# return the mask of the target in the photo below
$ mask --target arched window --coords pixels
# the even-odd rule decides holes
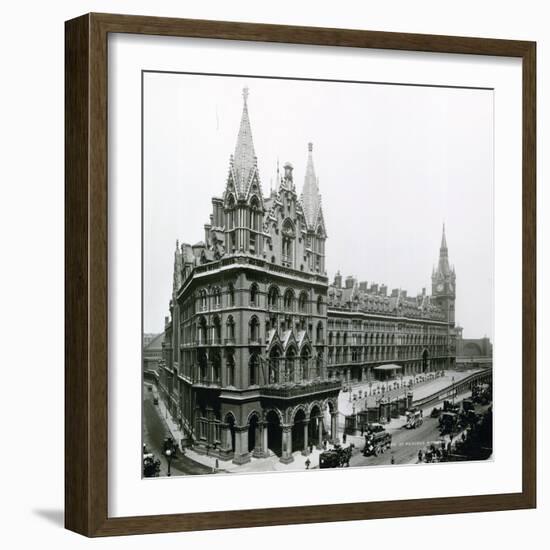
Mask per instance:
[[[257,234],[260,229],[260,220],[261,214],[259,202],[256,196],[253,196],[250,202],[250,227],[249,225],[250,233],[249,231],[250,239],[249,245],[251,253],[257,251]]]
[[[322,314],[323,313],[322,308],[323,305],[322,296],[318,296],[317,301],[317,312],[318,314]]]
[[[206,320],[203,316],[200,320],[199,323],[199,344],[206,345],[208,342],[208,328]]]
[[[294,293],[291,289],[287,289],[284,295],[284,309],[288,311],[293,311],[294,305]]]
[[[273,384],[278,384],[280,379],[279,374],[279,368],[280,352],[276,347],[271,350],[269,358],[269,383]]]
[[[214,308],[219,309],[221,306],[221,291],[219,287],[216,287],[213,292],[214,306]]]
[[[250,321],[249,326],[250,329],[249,334],[250,343],[259,343],[260,333],[259,335],[260,329],[260,324],[258,318],[255,316],[253,316]]]
[[[198,354],[199,374],[199,380],[204,382],[207,378],[207,359],[206,354],[204,350],[200,350]]]
[[[235,200],[233,195],[230,195],[227,201],[226,210],[226,226],[229,233],[229,240],[228,245],[230,253],[235,250],[236,246],[235,227],[236,217]]]
[[[324,331],[323,324],[324,323],[320,322],[317,324],[316,331],[316,343],[321,345],[324,344]]]
[[[330,333],[329,331],[328,338],[328,344],[329,346],[332,345],[333,341],[333,335],[332,330]]]
[[[199,306],[201,311],[207,311],[208,297],[206,290],[202,289],[201,289],[199,293],[199,302],[200,306]]]
[[[220,380],[220,374],[221,360],[220,355],[219,348],[215,348],[210,355],[212,364],[212,382],[219,384]]]
[[[322,373],[323,357],[322,351],[318,353],[316,359],[314,363],[314,370],[313,377],[318,378],[316,377],[320,377]]]
[[[308,297],[306,292],[301,292],[299,296],[299,300],[298,303],[299,307],[299,311],[302,313],[306,313],[307,311],[307,305]]]
[[[301,364],[302,378],[304,380],[308,380],[310,374],[309,370],[310,355],[309,350],[306,346],[302,351],[300,359]]]
[[[250,201],[250,209],[251,207],[250,216],[250,229],[256,232],[260,230],[260,205],[257,197],[253,195]]]
[[[229,316],[226,323],[227,334],[226,337],[227,342],[225,343],[234,343],[235,335],[235,324],[234,320],[232,316]]]
[[[251,306],[255,306],[259,305],[258,302],[258,287],[256,283],[253,283],[250,288],[250,304]]]
[[[233,195],[230,195],[229,200],[228,198],[226,209],[227,207],[227,225],[229,230],[231,230],[235,229],[235,201]]]
[[[235,363],[234,359],[233,350],[229,350],[227,354],[226,366],[227,370],[227,385],[231,386],[235,386]]]
[[[229,307],[233,307],[235,303],[235,293],[234,286],[231,282],[228,286],[228,305]]]
[[[296,351],[292,346],[287,350],[286,354],[285,377],[286,382],[295,382],[295,367]]]
[[[291,220],[287,218],[283,224],[282,231],[282,264],[292,268],[294,253],[294,243],[295,235],[294,226]]]
[[[249,363],[249,386],[257,385],[259,382],[259,358],[257,354],[253,354],[250,358]]]
[[[214,344],[221,344],[221,323],[220,318],[216,315],[214,318],[213,322],[214,332]]]
[[[277,287],[273,286],[269,289],[268,298],[268,307],[271,309],[278,309],[279,293],[279,291]]]

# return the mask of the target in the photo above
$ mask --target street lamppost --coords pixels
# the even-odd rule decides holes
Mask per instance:
[[[169,449],[169,448],[165,450],[165,453],[164,453],[167,460],[168,466],[167,476],[171,476],[171,462],[173,457],[173,453],[171,449]]]
[[[453,408],[455,404],[455,378],[453,375],[452,380],[452,390],[453,404]]]

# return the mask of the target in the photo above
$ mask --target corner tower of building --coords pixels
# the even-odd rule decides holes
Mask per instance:
[[[451,326],[454,326],[455,321],[456,275],[454,269],[450,266],[449,261],[448,249],[444,223],[443,223],[443,228],[437,268],[433,270],[432,277],[432,295],[436,304],[440,305],[445,313],[447,319]]]
[[[319,189],[319,182],[315,172],[313,157],[313,145],[310,141],[308,145],[308,154],[303,189],[300,199],[306,223],[306,230],[307,236],[306,241],[310,259],[310,270],[314,272],[325,273],[325,242],[327,237],[322,209],[322,201]]]
[[[248,104],[249,90],[245,87],[243,91],[243,104],[240,124],[237,136],[234,154],[230,158],[230,165],[224,195],[219,207],[219,216],[225,235],[225,250],[228,254],[245,252],[260,256],[264,251],[263,231],[263,221],[265,210],[257,159],[254,147]]]

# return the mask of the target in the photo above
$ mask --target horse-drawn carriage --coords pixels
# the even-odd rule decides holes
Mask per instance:
[[[490,384],[476,384],[472,389],[472,400],[474,403],[478,403],[482,405],[486,405],[491,402],[492,398],[492,393]]]
[[[423,413],[421,409],[415,409],[417,408],[406,411],[406,420],[405,429],[415,429],[423,424]]]
[[[344,448],[339,445],[335,445],[333,449],[327,450],[320,454],[319,465],[320,469],[329,468],[334,468],[348,466],[352,455],[353,443]]]
[[[363,456],[376,456],[381,453],[390,448],[392,443],[392,435],[386,431],[382,425],[378,423],[371,423],[365,436],[365,446],[363,450]]]
[[[460,418],[458,414],[454,412],[446,411],[441,414],[439,418],[439,426],[441,435],[448,434],[453,434],[458,431]]]
[[[143,458],[143,476],[148,478],[151,477],[158,477],[160,470],[160,460],[156,459],[153,453],[144,453]]]

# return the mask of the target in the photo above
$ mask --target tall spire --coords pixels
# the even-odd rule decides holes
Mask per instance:
[[[243,90],[243,107],[241,119],[233,161],[233,170],[236,188],[238,193],[245,193],[247,189],[251,176],[256,167],[257,161],[255,153],[248,110],[248,99],[249,91],[247,86]]]
[[[321,200],[319,192],[318,181],[315,172],[312,155],[313,144],[310,142],[308,145],[308,156],[303,191],[302,190],[301,200],[307,224],[310,229],[313,229],[315,225],[319,211]]]
[[[451,272],[448,258],[448,251],[446,239],[445,229],[445,225],[443,222],[443,227],[439,258],[438,267],[438,273],[443,275],[447,275]]]
[[[443,250],[447,251],[447,245],[445,231],[445,223],[443,223],[442,239],[441,242],[440,251],[444,251]]]

